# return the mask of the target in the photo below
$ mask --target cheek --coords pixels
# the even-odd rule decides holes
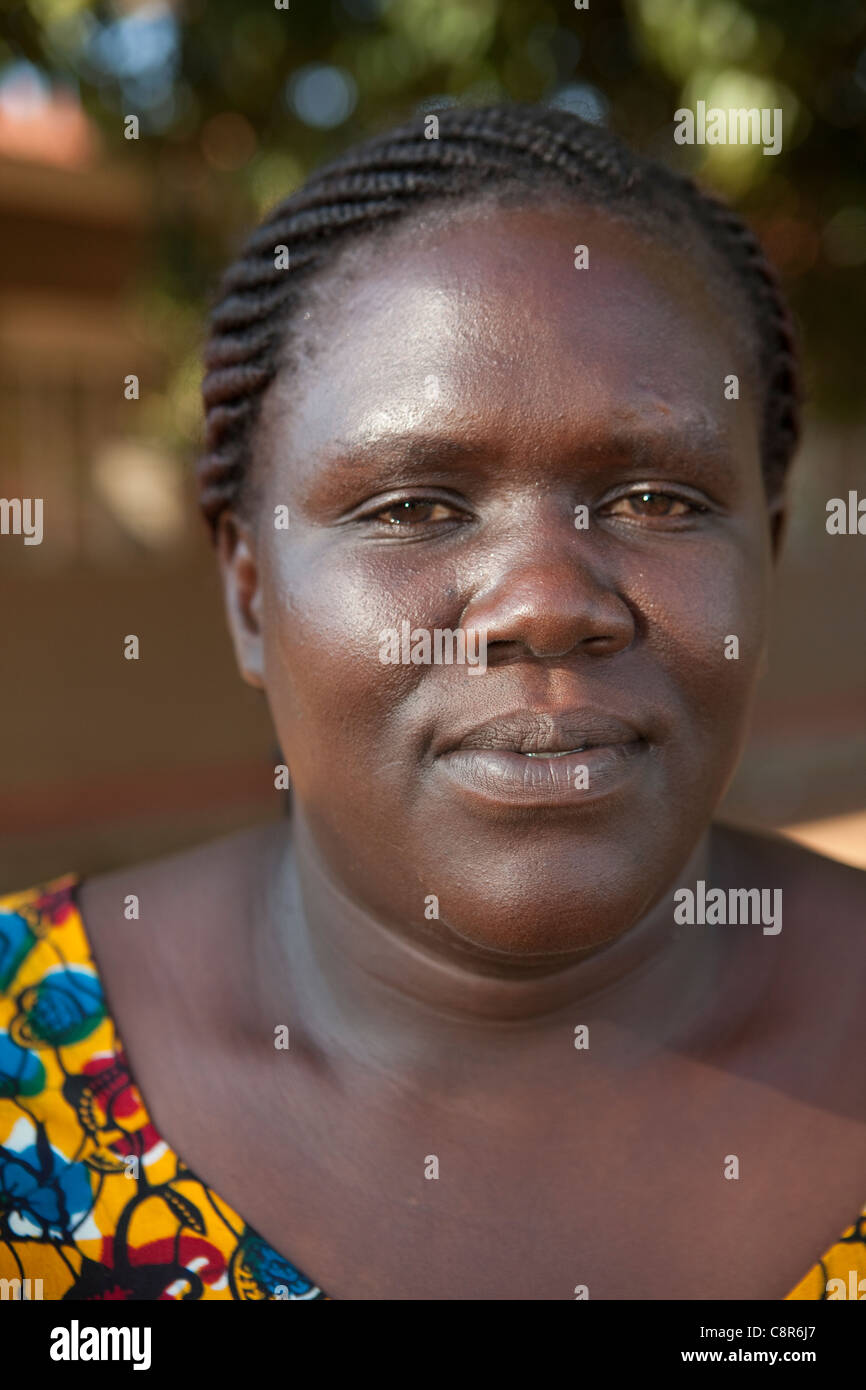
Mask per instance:
[[[431,587],[404,560],[399,567],[379,551],[374,559],[369,553],[327,547],[308,551],[302,544],[292,551],[275,548],[263,566],[263,604],[262,621],[266,693],[281,745],[297,782],[313,783],[331,763],[342,781],[362,776],[369,783],[369,753],[396,737],[405,700],[424,677],[424,667],[386,664],[379,660],[383,630],[397,628],[405,617],[415,626],[428,624],[429,612],[423,596]]]
[[[740,745],[760,669],[766,635],[771,576],[769,554],[759,530],[679,549],[674,564],[643,565],[631,576],[629,600],[641,617],[652,679],[652,667],[665,671],[676,714],[685,715],[693,735],[696,728],[703,734],[704,754],[711,762],[727,763]]]

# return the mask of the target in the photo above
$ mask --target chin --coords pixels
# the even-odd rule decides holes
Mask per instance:
[[[632,882],[624,880],[622,862],[609,868],[609,872],[575,876],[573,863],[568,877],[526,873],[518,880],[495,886],[487,873],[482,883],[440,896],[440,921],[463,945],[525,963],[538,956],[574,955],[609,944],[636,924],[649,906],[645,874]]]

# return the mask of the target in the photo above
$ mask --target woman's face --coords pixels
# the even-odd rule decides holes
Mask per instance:
[[[670,237],[651,240],[596,210],[540,205],[536,210],[485,208],[426,224],[416,221],[361,247],[327,298],[311,292],[301,332],[315,345],[296,372],[279,374],[265,398],[257,441],[261,499],[255,527],[221,549],[236,648],[245,678],[264,687],[291,776],[295,806],[343,892],[402,931],[526,957],[594,947],[630,928],[671,885],[703,833],[736,764],[763,650],[772,546],[760,468],[756,376],[731,295]],[[419,631],[437,632],[469,631],[468,664],[427,661]],[[576,245],[588,247],[588,268],[575,268]],[[273,525],[280,506],[288,507],[288,529]]]

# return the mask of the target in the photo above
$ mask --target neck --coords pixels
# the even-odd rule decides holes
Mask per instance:
[[[324,862],[301,812],[297,813],[288,843],[283,832],[272,868],[268,909],[263,916],[295,983],[293,991],[310,1030],[324,1047],[344,1046],[394,1064],[423,1058],[427,1064],[446,1054],[502,1056],[503,1048],[525,1049],[533,1037],[543,1040],[577,1024],[603,1021],[627,1032],[643,1051],[664,1046],[693,1019],[702,1018],[720,972],[718,938],[673,923],[673,888],[711,877],[710,832],[704,834],[685,863],[638,922],[610,943],[565,957],[549,957],[511,963],[508,971],[480,955],[477,959],[456,939],[452,950],[438,942],[431,946],[378,920],[345,893]],[[283,975],[272,950],[265,952],[267,988],[276,990]]]

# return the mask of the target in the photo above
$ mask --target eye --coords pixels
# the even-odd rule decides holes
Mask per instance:
[[[707,508],[680,496],[650,489],[641,489],[615,499],[605,507],[605,514],[628,518],[662,519],[663,520],[676,519],[708,510]]]
[[[414,525],[424,525],[435,524],[456,519],[458,514],[453,507],[434,499],[402,499],[391,503],[375,512],[368,513],[365,519],[377,522],[395,529],[406,529]]]

